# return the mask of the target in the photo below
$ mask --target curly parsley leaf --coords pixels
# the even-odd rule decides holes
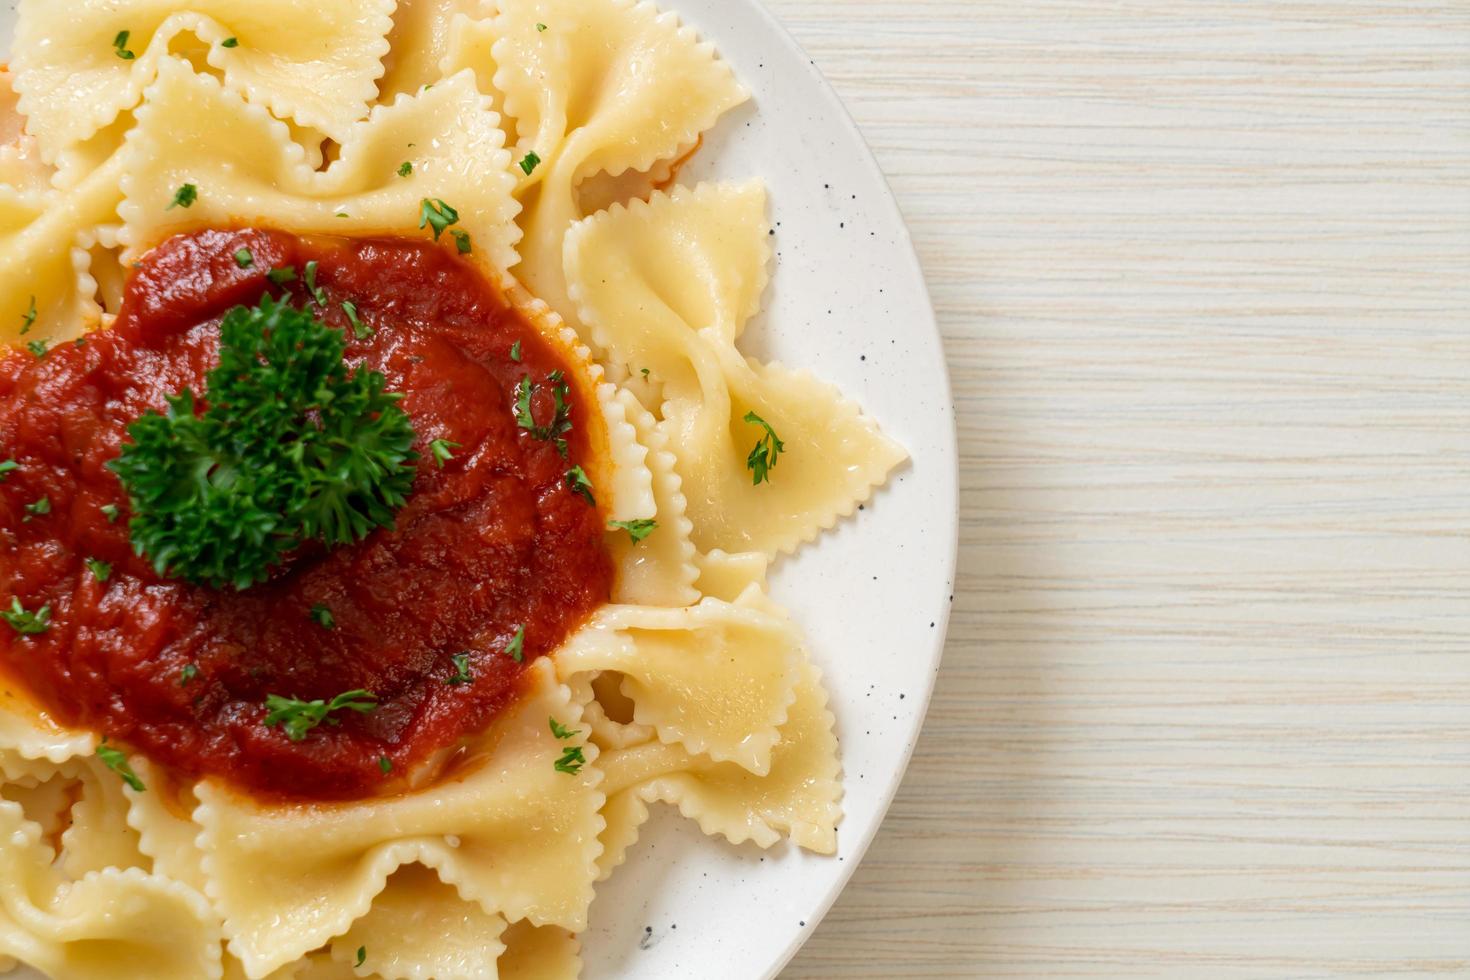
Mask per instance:
[[[436,461],[438,468],[442,469],[445,463],[454,456],[453,450],[461,447],[460,443],[442,439],[435,439],[429,443],[429,448],[432,458]]]
[[[593,492],[593,487],[585,472],[581,466],[574,466],[565,474],[565,481],[569,489],[574,493],[582,497],[591,506],[596,506],[596,501]]]
[[[572,430],[569,388],[561,372],[553,372],[548,379],[551,383],[554,408],[552,420],[548,425],[542,426],[536,424],[533,400],[536,388],[528,375],[523,376],[517,387],[516,416],[518,426],[530,433],[533,438],[543,441],[553,441],[559,453],[566,459],[568,452],[565,435]]]
[[[451,235],[455,241],[458,253],[463,255],[472,253],[472,240],[470,234],[462,230],[456,229],[451,231]]]
[[[265,297],[258,308],[236,307],[221,322],[220,365],[208,375],[204,399],[210,407],[199,413],[192,390],[168,399],[168,414],[148,413],[131,425],[121,455],[109,464],[128,491],[133,515],[129,528],[136,553],[150,557],[156,570],[201,584],[242,589],[265,579],[285,555],[308,540],[335,546],[361,540],[378,527],[393,527],[394,513],[406,502],[415,474],[414,429],[381,373],[360,369],[351,374],[343,359],[345,335],[303,312]]]
[[[518,626],[516,632],[507,646],[505,652],[515,662],[519,663],[523,662],[524,654],[525,629],[524,625]]]
[[[165,210],[171,210],[176,207],[188,209],[198,200],[198,191],[197,186],[191,183],[185,183],[178,188],[173,197],[172,201]]]
[[[744,415],[744,421],[761,426],[765,430],[748,456],[747,466],[753,475],[753,485],[757,486],[764,482],[769,482],[771,470],[775,469],[779,457],[785,450],[784,443],[777,436],[773,428],[753,410]]]
[[[38,635],[44,633],[49,629],[51,621],[51,609],[49,604],[44,605],[34,612],[26,611],[18,597],[13,596],[9,610],[0,610],[0,617],[19,635]]]
[[[97,582],[104,583],[109,580],[112,570],[112,565],[109,563],[100,559],[89,557],[84,562],[86,566]]]
[[[421,210],[419,228],[431,227],[435,241],[439,240],[444,231],[459,221],[459,212],[442,200],[424,198],[421,203]]]
[[[120,515],[120,510],[116,504],[109,503],[100,507],[100,511],[108,521],[108,523],[116,523]]]
[[[242,269],[248,269],[254,266],[254,261],[253,253],[247,248],[242,247],[235,252],[233,257],[238,267]]]
[[[49,343],[46,339],[38,339],[27,342],[26,346],[32,355],[38,359],[44,358],[48,351]]]
[[[400,166],[397,171],[398,176],[403,177],[408,177],[413,173],[414,167],[413,163],[410,161],[404,161]]]
[[[126,30],[122,30],[115,37],[113,44],[116,56],[123,60],[135,60],[135,53],[127,49],[130,37],[130,31]]]
[[[309,618],[320,627],[329,630],[335,629],[335,619],[329,607],[322,604],[314,604],[309,611]]]
[[[147,788],[131,767],[124,752],[106,744],[107,741],[105,737],[97,749],[95,754],[101,762],[114,772],[132,789],[136,792],[144,792]]]
[[[263,722],[266,727],[281,726],[290,741],[297,742],[303,741],[309,732],[325,722],[334,725],[339,724],[339,720],[330,716],[339,711],[352,711],[360,713],[370,713],[378,708],[376,695],[368,691],[359,689],[339,694],[329,702],[321,700],[306,701],[269,694],[266,701],[267,714]]]
[[[12,458],[0,462],[0,484],[2,484],[7,480],[10,473],[20,468],[20,464]]]
[[[186,687],[198,677],[199,670],[196,664],[187,664],[181,671],[180,676],[179,687]]]
[[[30,504],[25,505],[25,509],[27,516],[23,519],[23,523],[28,523],[38,516],[44,516],[51,513],[52,506],[48,496],[43,496]]]
[[[565,740],[575,737],[581,733],[577,730],[573,730],[561,725],[554,717],[549,719],[550,729],[553,735],[559,740]]]
[[[375,331],[362,321],[356,304],[350,301],[344,301],[340,304],[343,312],[353,330],[355,339],[362,340],[372,336]]]
[[[445,682],[452,686],[456,686],[472,682],[473,678],[469,668],[470,653],[466,651],[451,656],[451,661],[455,669],[456,673]]]
[[[619,529],[627,531],[632,541],[636,545],[653,533],[658,527],[657,521],[652,519],[642,519],[630,521],[609,521],[609,529]]]
[[[554,767],[556,771],[571,775],[577,775],[586,762],[582,746],[570,746],[565,749],[560,759],[555,762]]]

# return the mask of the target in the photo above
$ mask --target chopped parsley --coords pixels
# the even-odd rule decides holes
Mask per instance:
[[[470,254],[472,251],[472,240],[469,233],[458,229],[456,229],[450,232],[456,244],[458,254]]]
[[[313,604],[309,612],[309,618],[318,625],[324,629],[330,630],[335,629],[335,620],[330,608],[323,604]]]
[[[321,700],[305,701],[273,695],[268,696],[265,705],[268,711],[263,723],[267,727],[281,726],[290,741],[297,742],[303,741],[309,732],[324,722],[333,725],[341,723],[331,714],[341,711],[352,711],[360,713],[369,713],[377,709],[377,697],[371,692],[359,689],[339,694],[329,702]]]
[[[105,561],[95,558],[90,557],[85,560],[85,564],[97,582],[104,583],[109,579],[112,569],[112,565]]]
[[[570,419],[569,388],[560,371],[549,376],[552,386],[554,411],[551,424],[539,427],[536,423],[533,408],[534,385],[528,375],[521,378],[517,390],[516,415],[518,426],[528,431],[532,437],[542,441],[554,441],[557,449],[563,458],[567,458],[567,444],[564,436],[573,429]]]
[[[360,946],[356,952],[356,960],[355,967],[362,967],[366,958],[366,946]]]
[[[176,207],[189,208],[198,200],[198,190],[195,184],[185,183],[178,188],[166,210],[171,210]]]
[[[48,350],[49,342],[44,339],[38,339],[30,341],[26,345],[27,349],[38,359],[44,358]]]
[[[134,60],[135,56],[134,52],[128,50],[128,45],[130,37],[130,31],[124,30],[116,34],[113,44],[116,56],[123,60]]]
[[[770,471],[776,467],[778,459],[785,449],[784,443],[777,436],[773,428],[753,410],[744,415],[744,422],[759,425],[765,430],[748,456],[747,465],[753,475],[753,485],[759,485],[770,480]]]
[[[549,720],[551,733],[559,740],[564,740],[575,737],[581,733],[577,730],[573,730],[561,725],[553,716]]]
[[[454,456],[453,450],[462,447],[459,443],[443,439],[435,439],[429,443],[429,451],[441,470],[445,463]]]
[[[584,498],[589,505],[596,506],[592,485],[585,472],[581,466],[573,466],[565,475],[565,483],[572,492]]]
[[[440,199],[430,199],[424,198],[421,203],[421,210],[419,228],[432,227],[434,241],[438,241],[445,230],[459,221],[459,213],[452,207]]]
[[[116,523],[120,515],[120,511],[117,505],[109,503],[100,507],[99,510],[107,519],[109,523]]]
[[[408,177],[413,173],[414,167],[413,163],[409,161],[404,161],[397,170],[397,174],[401,177]]]
[[[226,48],[236,48],[239,44],[238,38],[234,37],[225,38],[221,43],[221,47]]]
[[[469,666],[470,652],[466,651],[450,656],[455,669],[456,673],[445,682],[450,685],[455,686],[472,682],[473,676],[470,672]]]
[[[42,497],[30,504],[25,505],[25,510],[28,516],[23,519],[23,523],[29,523],[34,517],[47,515],[51,513],[52,507],[49,496],[43,495]]]
[[[32,295],[29,302],[29,307],[26,313],[22,316],[23,324],[19,334],[25,335],[34,325],[38,317],[38,311],[36,303],[36,297]]]
[[[234,253],[234,260],[239,268],[246,269],[253,267],[254,263],[253,253],[247,248],[242,247]]]
[[[144,792],[146,787],[133,770],[130,765],[124,752],[108,745],[105,737],[96,751],[97,758],[120,777],[124,783],[136,792]]]
[[[547,25],[543,23],[538,23],[535,25],[538,32],[543,32],[547,29]]]
[[[375,331],[361,320],[356,304],[350,301],[343,301],[340,306],[353,330],[355,339],[362,340],[372,336]]]
[[[320,309],[324,311],[326,307],[326,292],[317,285],[317,275],[319,264],[317,260],[310,260],[304,266],[304,281],[312,299]]]
[[[627,531],[632,541],[636,545],[653,533],[658,527],[657,521],[653,519],[642,519],[630,521],[609,521],[609,529],[619,529]]]
[[[522,342],[518,339],[512,346],[510,350],[510,356],[513,362],[520,363],[522,359]]]
[[[524,654],[525,626],[522,625],[518,627],[516,632],[507,646],[505,652],[514,661],[518,663],[523,662]]]
[[[650,369],[645,367],[641,369],[641,374],[644,379],[648,380],[650,376]]]
[[[12,458],[0,462],[0,484],[2,484],[7,480],[10,473],[20,468],[20,464]]]
[[[534,151],[529,151],[522,159],[519,164],[525,175],[530,176],[536,168],[542,161],[538,154]]]
[[[294,282],[297,278],[296,270],[294,266],[288,266],[279,268],[272,268],[267,274],[267,278],[274,284],[281,286]]]
[[[380,373],[360,368],[352,373],[343,359],[346,337],[320,320],[266,296],[256,308],[236,307],[226,314],[220,327],[219,366],[209,373],[202,399],[209,407],[200,413],[191,389],[168,399],[168,414],[147,413],[127,429],[131,440],[110,465],[130,495],[133,548],[151,558],[155,569],[199,584],[242,589],[264,579],[284,555],[308,540],[336,546],[360,540],[379,527],[392,527],[395,512],[406,502],[416,472],[412,425]]]
[[[38,635],[46,632],[49,628],[51,620],[51,610],[49,604],[42,605],[36,612],[28,612],[22,605],[18,597],[13,596],[9,610],[0,610],[0,617],[19,635]]]
[[[186,687],[197,678],[199,671],[198,667],[194,664],[187,664],[181,671],[179,685],[181,687]]]
[[[381,772],[385,775],[390,773],[393,768],[392,760],[386,756],[381,756],[378,761],[378,765]]]
[[[586,762],[582,746],[568,746],[564,751],[560,759],[555,762],[554,768],[559,772],[576,776]]]

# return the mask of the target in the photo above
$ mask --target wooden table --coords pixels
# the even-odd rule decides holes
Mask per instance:
[[[845,97],[879,155],[911,224],[942,320],[959,410],[962,460],[961,575],[945,670],[913,768],[880,838],[844,896],[785,978],[1470,976],[1470,126],[1470,3],[1319,0],[770,0]]]

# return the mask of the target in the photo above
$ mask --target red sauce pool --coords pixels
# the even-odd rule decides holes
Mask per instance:
[[[612,575],[599,510],[567,487],[564,475],[594,452],[586,422],[594,410],[573,383],[569,459],[516,425],[516,385],[528,372],[537,387],[536,417],[544,422],[553,414],[547,375],[567,368],[560,355],[471,264],[445,248],[422,241],[302,238],[266,231],[208,232],[172,239],[146,257],[131,279],[116,325],[36,358],[22,349],[0,358],[0,456],[20,463],[0,487],[0,606],[17,596],[28,611],[50,604],[53,620],[47,633],[24,637],[0,623],[0,669],[58,721],[99,731],[185,777],[220,776],[259,794],[300,799],[351,799],[392,791],[402,776],[484,728],[519,695],[528,664],[551,651],[608,597]],[[106,464],[117,457],[129,424],[187,386],[200,395],[217,356],[219,320],[230,307],[259,302],[271,267],[301,270],[314,258],[332,326],[347,326],[339,304],[349,299],[375,332],[367,341],[348,340],[347,360],[384,373],[416,428],[421,458],[411,501],[397,514],[397,528],[335,550],[301,549],[267,582],[243,592],[210,589],[159,576],[130,547],[126,493]],[[320,725],[298,743],[263,723],[267,695],[326,700],[359,687],[376,693],[380,706],[370,714],[340,712],[340,726]],[[442,470],[428,458],[427,444],[437,438],[461,444]],[[449,685],[459,652],[469,652],[472,683]],[[90,557],[113,564],[109,580],[99,583],[84,563]],[[330,608],[336,627],[327,631],[309,618],[316,603]],[[523,625],[524,662],[504,652]],[[51,512],[32,516],[25,507],[45,496]],[[233,255],[248,247],[255,265],[241,270]],[[284,291],[305,303],[300,280]],[[111,523],[102,508],[111,503],[122,513]]]

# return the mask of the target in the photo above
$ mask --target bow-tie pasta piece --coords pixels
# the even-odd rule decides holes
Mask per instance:
[[[208,781],[197,787],[207,892],[223,919],[230,950],[254,977],[270,972],[324,945],[366,913],[394,870],[415,861],[432,867],[467,900],[478,902],[487,913],[574,929],[584,928],[595,876],[601,802],[595,747],[580,737],[556,738],[550,722],[579,733],[581,714],[566,688],[556,682],[549,660],[532,667],[531,687],[524,699],[484,737],[488,754],[436,783],[406,795],[341,804],[270,805],[258,803]],[[573,749],[575,763],[556,765]]]
[[[390,104],[397,96],[416,93],[425,86],[439,82],[446,74],[440,68],[457,35],[453,26],[458,18],[480,14],[482,7],[481,0],[398,0],[393,16],[393,26],[389,36],[389,52],[384,59],[384,72],[377,85],[379,102]]]
[[[796,697],[773,753],[769,775],[759,777],[740,767],[686,752],[681,746],[655,743],[609,751],[602,760],[608,797],[604,812],[603,853],[598,862],[602,880],[621,864],[648,815],[647,802],[660,801],[677,806],[683,815],[696,821],[706,834],[723,836],[736,845],[751,840],[765,849],[775,845],[784,833],[801,847],[824,855],[836,852],[836,828],[842,817],[840,770],[834,724],[819,669],[805,662]]]
[[[202,868],[203,853],[198,846],[199,827],[189,817],[199,805],[191,787],[181,786],[173,789],[174,796],[169,799],[170,785],[163,772],[142,756],[133,756],[130,761],[136,776],[146,788],[141,792],[123,787],[128,801],[127,824],[137,835],[137,849],[152,861],[152,871],[204,893],[205,883]]]
[[[567,236],[565,255],[569,286],[593,340],[621,362],[648,366],[664,385],[663,428],[677,461],[699,550],[790,552],[853,511],[907,454],[834,389],[804,373],[748,360],[734,346],[747,320],[758,310],[769,255],[764,192],[758,183],[681,188],[586,219]],[[767,479],[757,483],[751,452],[764,444],[769,452]]]
[[[382,68],[395,0],[264,0],[252,4],[228,0],[191,0],[188,4],[151,0],[20,0],[14,47],[16,84],[29,131],[39,140],[44,159],[51,161],[112,123],[122,112],[136,107],[170,53],[194,54],[204,66],[219,74],[226,88],[303,127],[314,128],[339,141],[366,112]]]
[[[553,926],[536,927],[524,921],[513,924],[502,936],[507,948],[499,963],[499,980],[575,980],[581,972],[580,944],[575,935],[566,930]]]
[[[458,75],[414,97],[375,109],[370,117],[345,133],[339,158],[324,173],[312,170],[282,124],[176,60],[163,62],[128,141],[133,153],[125,189],[123,242],[135,256],[173,235],[202,228],[260,223],[290,232],[353,235],[398,234],[418,220],[424,199],[441,199],[460,213],[455,229],[469,233],[473,254],[499,270],[514,259],[515,209],[501,130],[469,74]],[[198,194],[188,206],[172,206],[177,191],[188,183]],[[412,173],[398,175],[404,162],[412,163]]]
[[[383,891],[374,898],[371,910],[332,942],[330,955],[338,964],[356,967],[359,949],[363,951],[363,968],[383,976],[419,980],[479,980],[496,975],[496,963],[505,948],[500,939],[507,926],[503,917],[487,913],[476,903],[465,901],[432,870],[420,864],[408,864],[394,872]]]
[[[784,617],[715,600],[707,600],[687,609],[616,606],[605,608],[555,656],[562,677],[609,670],[623,674],[622,691],[634,704],[634,723],[653,727],[663,740],[764,775],[769,769],[772,749],[793,698],[802,654],[799,634]]]
[[[526,209],[521,222],[526,232],[517,276],[568,320],[574,310],[566,295],[561,262],[562,239],[571,223],[583,216],[574,193],[579,182],[595,174],[646,170],[687,150],[728,110],[745,101],[749,95],[711,47],[670,13],[660,13],[653,4],[621,0],[503,0],[493,24],[459,25],[492,39],[493,86],[503,93],[505,114],[515,121],[519,192]],[[445,68],[484,67],[483,43],[461,38],[452,49]]]
[[[55,765],[93,754],[98,743],[97,737],[89,732],[66,728],[31,703],[29,698],[0,677],[0,772],[11,778],[21,778],[28,773],[20,769],[31,761],[42,761]],[[45,772],[45,767],[32,775],[38,775]]]
[[[219,936],[213,916],[202,896],[180,884],[135,870],[106,869],[69,882],[52,865],[53,853],[41,838],[41,827],[26,820],[19,804],[0,800],[0,893],[0,958],[12,957],[31,965],[47,975],[68,980],[196,980],[221,976]]]
[[[96,758],[88,760],[82,767],[78,797],[70,812],[70,824],[60,838],[59,867],[67,877],[77,879],[90,872],[111,868],[145,868],[150,863],[140,849],[138,832],[127,823],[129,803],[125,782]]]

